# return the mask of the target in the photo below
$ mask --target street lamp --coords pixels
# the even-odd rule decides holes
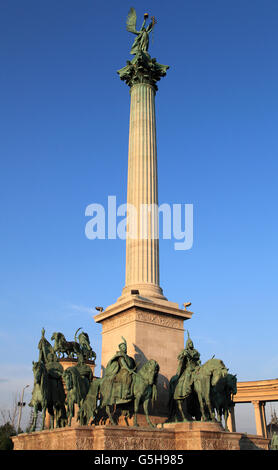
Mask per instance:
[[[28,385],[27,385],[22,389],[21,400],[22,401],[18,402],[19,409],[20,407],[19,412],[18,419],[17,430],[17,434],[19,433],[21,417],[22,413],[22,409],[25,405],[26,403],[23,402],[24,392],[24,390],[28,387],[30,386]]]

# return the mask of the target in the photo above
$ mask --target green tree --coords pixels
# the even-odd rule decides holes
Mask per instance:
[[[7,422],[4,425],[0,426],[0,450],[13,450],[14,445],[12,441],[11,436],[16,435],[16,431],[14,427],[11,423]]]

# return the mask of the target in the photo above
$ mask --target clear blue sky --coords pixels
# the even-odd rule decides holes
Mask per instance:
[[[150,49],[151,55],[170,67],[166,78],[161,80],[156,98],[160,203],[192,203],[194,207],[194,243],[191,251],[175,251],[172,239],[160,242],[161,285],[167,298],[180,304],[192,301],[193,319],[185,323],[203,362],[214,354],[222,359],[239,380],[258,380],[278,377],[277,330],[277,216],[278,20],[278,0],[201,0],[147,1],[95,2],[91,0],[2,0],[0,7],[0,92],[1,114],[0,132],[1,248],[0,279],[0,373],[1,401],[7,403],[7,395],[32,381],[31,361],[38,358],[37,344],[44,326],[48,340],[54,331],[61,331],[71,340],[77,328],[82,327],[89,334],[100,365],[101,327],[92,320],[95,305],[108,306],[118,298],[124,285],[125,243],[120,240],[88,240],[85,236],[85,207],[96,202],[107,206],[107,195],[116,195],[119,204],[126,202],[129,104],[129,89],[118,77],[116,71],[128,61],[133,36],[124,29],[129,6],[134,6],[141,21],[145,10],[158,19]]]

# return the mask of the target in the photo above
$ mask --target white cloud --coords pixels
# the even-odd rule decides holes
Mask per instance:
[[[77,312],[89,314],[91,315],[95,313],[95,309],[81,305],[71,304],[68,307],[73,310],[77,311]]]

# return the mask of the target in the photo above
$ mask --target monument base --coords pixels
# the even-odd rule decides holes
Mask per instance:
[[[119,451],[132,450],[253,450],[268,450],[270,440],[260,436],[237,433],[224,432],[222,426],[216,423],[189,422],[187,423],[173,423],[163,424],[160,428],[117,426],[83,426],[73,428],[69,427],[24,434],[12,437],[14,445],[14,450],[115,450]]]
[[[250,435],[246,433],[230,432],[225,432],[221,424],[217,423],[194,421],[196,422],[176,423],[166,423],[162,425],[164,430],[172,430],[175,436],[175,450],[256,450],[268,450],[270,441],[262,436]]]
[[[109,360],[114,356],[123,337],[127,340],[127,354],[134,358],[139,370],[146,361],[152,359],[156,360],[160,367],[157,386],[158,397],[153,414],[168,417],[167,405],[169,397],[169,381],[176,371],[178,362],[177,357],[184,348],[184,321],[191,318],[192,312],[180,309],[178,304],[165,300],[157,299],[153,300],[144,298],[139,295],[127,295],[94,317],[96,322],[102,324],[102,371],[103,373]]]

